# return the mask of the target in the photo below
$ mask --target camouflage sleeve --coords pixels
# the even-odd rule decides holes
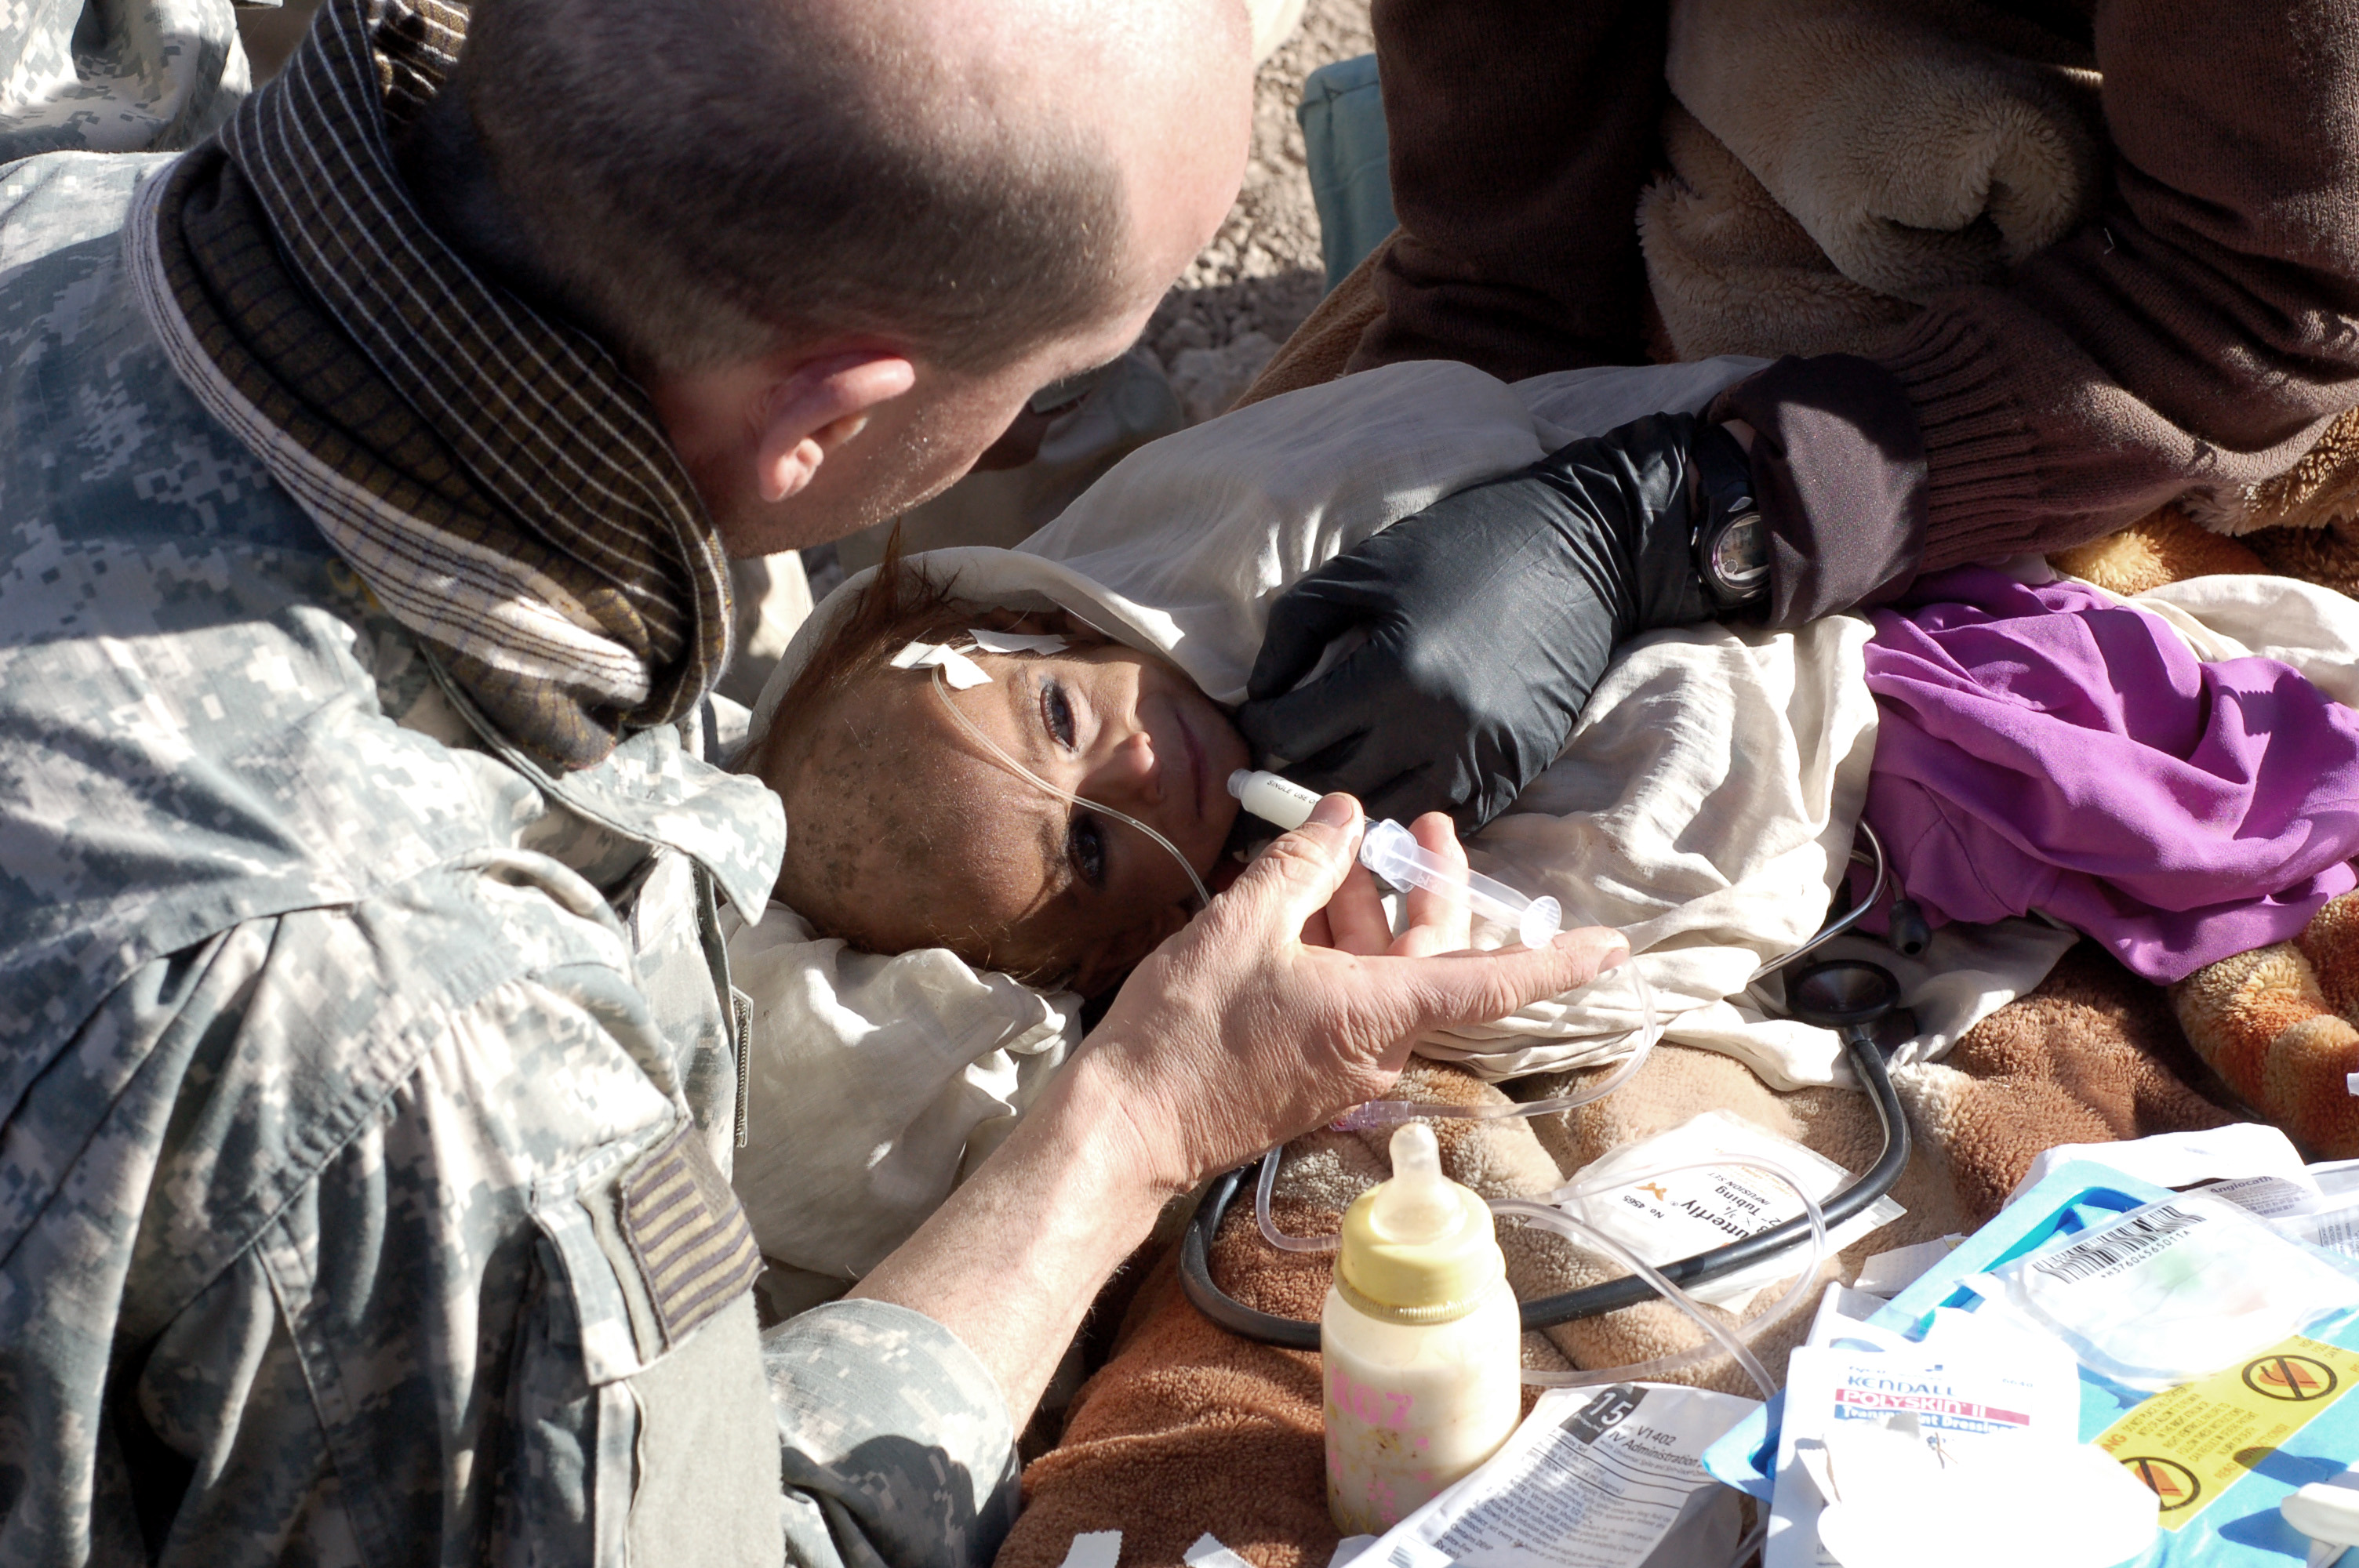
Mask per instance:
[[[823,1304],[775,1327],[764,1338],[763,1354],[781,1441],[788,1562],[818,1568],[894,1568],[990,1563],[1013,1520],[1018,1498],[1015,1435],[998,1384],[973,1354],[947,1328],[918,1312],[876,1301],[853,1300]]]
[[[429,872],[361,903],[252,921],[134,970],[0,1120],[0,1562],[143,1560],[168,1536],[173,1562],[621,1563],[641,1549],[647,1451],[692,1447],[700,1538],[665,1562],[777,1560],[778,1473],[751,1301],[741,1287],[699,1314],[651,1264],[654,1234],[635,1211],[645,1187],[668,1220],[734,1216],[717,1172],[660,1185],[697,1142],[677,1101],[648,1075],[667,1063],[619,930],[564,913],[516,855],[485,876],[468,867]]]
[[[178,150],[192,146],[219,127],[250,90],[250,73],[230,0],[19,0],[0,9],[0,163],[50,151],[129,152]]]

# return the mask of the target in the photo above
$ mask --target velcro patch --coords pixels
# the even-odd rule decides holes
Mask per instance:
[[[741,1205],[702,1144],[702,1134],[687,1120],[666,1142],[641,1158],[621,1185],[620,1215],[623,1232],[642,1272],[668,1344],[674,1344],[751,1286],[764,1265]]]

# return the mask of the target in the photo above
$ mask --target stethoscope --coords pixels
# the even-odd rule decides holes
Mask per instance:
[[[1884,1143],[1874,1165],[1821,1206],[1824,1224],[1831,1229],[1869,1207],[1891,1189],[1907,1165],[1911,1145],[1907,1120],[1890,1079],[1886,1051],[1875,1043],[1876,1027],[1900,1004],[1900,985],[1888,968],[1864,960],[1847,958],[1818,961],[1787,981],[1787,1012],[1796,1020],[1835,1032],[1876,1116]],[[1208,1261],[1212,1238],[1256,1161],[1216,1178],[1181,1238],[1180,1263],[1182,1288],[1189,1300],[1212,1321],[1233,1333],[1285,1347],[1315,1350],[1320,1346],[1320,1325],[1259,1312],[1226,1294],[1212,1278]],[[1754,1236],[1659,1267],[1660,1273],[1685,1289],[1740,1271],[1810,1239],[1810,1218],[1803,1215]],[[1633,1275],[1520,1303],[1521,1327],[1527,1332],[1609,1313],[1655,1297],[1648,1282]],[[1879,899],[1888,873],[1883,847],[1871,829],[1861,824],[1870,854],[1855,850],[1852,859],[1874,865],[1870,892],[1794,952],[1760,968],[1751,979],[1785,968],[1852,927]],[[1930,937],[1921,915],[1905,898],[1893,906],[1889,943],[1908,957],[1921,955]]]

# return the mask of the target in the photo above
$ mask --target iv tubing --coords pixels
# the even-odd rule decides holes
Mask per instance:
[[[1080,797],[1046,782],[996,744],[952,701],[943,671],[937,665],[933,671],[933,688],[943,706],[968,734],[1013,772],[1052,797],[1123,822],[1165,849],[1180,864],[1202,905],[1209,906],[1212,897],[1188,859],[1168,838],[1146,824],[1114,808]]]
[[[1473,1107],[1387,1100],[1368,1101],[1350,1110],[1332,1124],[1342,1130],[1384,1127],[1420,1119],[1503,1119],[1533,1117],[1573,1109],[1615,1092],[1636,1074],[1661,1037],[1664,1025],[1656,1010],[1653,995],[1634,954],[1620,967],[1627,971],[1637,995],[1643,1022],[1638,1044],[1618,1069],[1600,1085],[1572,1093],[1532,1101]]]
[[[1243,1168],[1215,1178],[1181,1238],[1180,1275],[1187,1298],[1219,1326],[1249,1338],[1292,1348],[1318,1349],[1318,1325],[1255,1310],[1227,1295],[1210,1277],[1210,1244],[1243,1182]],[[1822,1205],[1822,1225],[1836,1226],[1863,1211],[1890,1190],[1908,1161],[1909,1130],[1879,1051],[1863,1031],[1843,1031],[1845,1051],[1878,1119],[1885,1149],[1872,1168]],[[1801,1242],[1812,1228],[1806,1215],[1743,1240],[1728,1243],[1658,1268],[1666,1279],[1682,1285],[1722,1277]],[[1518,1314],[1526,1331],[1595,1316],[1649,1299],[1656,1293],[1646,1281],[1634,1275],[1522,1303]]]
[[[1283,1145],[1267,1151],[1261,1158],[1256,1195],[1256,1215],[1257,1227],[1265,1241],[1280,1250],[1297,1253],[1322,1253],[1336,1250],[1339,1238],[1333,1235],[1300,1237],[1281,1232],[1276,1226],[1272,1211],[1272,1197],[1283,1152]]]
[[[1818,1274],[1832,1249],[1822,1208],[1788,1168],[1772,1159],[1752,1154],[1740,1159],[1688,1161],[1588,1183],[1577,1181],[1549,1194],[1546,1201],[1492,1200],[1494,1212],[1521,1216],[1566,1231],[1575,1239],[1598,1245],[1629,1266],[1727,1346],[1730,1343],[1718,1324],[1700,1313],[1688,1293],[1652,1269],[1640,1266],[1625,1250],[1556,1206],[1563,1201],[1684,1172],[1736,1163],[1774,1176],[1800,1200],[1810,1230],[1811,1256],[1784,1296],[1766,1313],[1756,1314],[1733,1332],[1747,1341],[1772,1322],[1781,1321],[1818,1283]],[[1709,1357],[1712,1348],[1708,1343],[1638,1364],[1571,1373],[1526,1371],[1525,1381],[1548,1386],[1582,1386],[1595,1383],[1654,1379]],[[1774,1390],[1748,1349],[1740,1355],[1731,1345],[1731,1352],[1763,1388],[1765,1399]]]
[[[1534,1101],[1473,1107],[1388,1100],[1364,1102],[1330,1124],[1338,1130],[1367,1130],[1428,1119],[1498,1119],[1527,1118],[1568,1110],[1611,1095],[1634,1075],[1660,1038],[1662,1028],[1649,988],[1633,956],[1624,963],[1637,992],[1643,1019],[1639,1043],[1622,1065],[1601,1084],[1574,1093]],[[1277,1230],[1271,1212],[1272,1195],[1283,1145],[1264,1154],[1256,1194],[1256,1218],[1260,1233],[1274,1248],[1291,1252],[1324,1252],[1335,1249],[1335,1237],[1294,1237]]]
[[[1761,1390],[1764,1400],[1773,1397],[1777,1390],[1760,1360],[1732,1329],[1710,1317],[1694,1299],[1625,1248],[1549,1205],[1523,1200],[1491,1200],[1492,1212],[1539,1224],[1561,1232],[1575,1242],[1589,1245],[1612,1256],[1682,1311],[1710,1336],[1708,1342],[1687,1352],[1633,1366],[1560,1373],[1527,1368],[1522,1374],[1524,1383],[1543,1386],[1580,1386],[1593,1382],[1623,1382],[1648,1376],[1661,1362],[1685,1362],[1717,1348],[1731,1356]]]

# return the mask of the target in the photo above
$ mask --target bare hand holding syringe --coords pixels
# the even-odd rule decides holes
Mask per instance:
[[[1359,863],[1396,888],[1419,887],[1440,897],[1463,903],[1472,914],[1516,932],[1522,946],[1538,949],[1560,930],[1562,911],[1554,897],[1529,898],[1493,878],[1447,864],[1418,843],[1406,827],[1393,820],[1369,822],[1358,850]],[[1272,772],[1239,769],[1229,776],[1228,789],[1247,812],[1286,831],[1302,824],[1320,797],[1317,794]]]

